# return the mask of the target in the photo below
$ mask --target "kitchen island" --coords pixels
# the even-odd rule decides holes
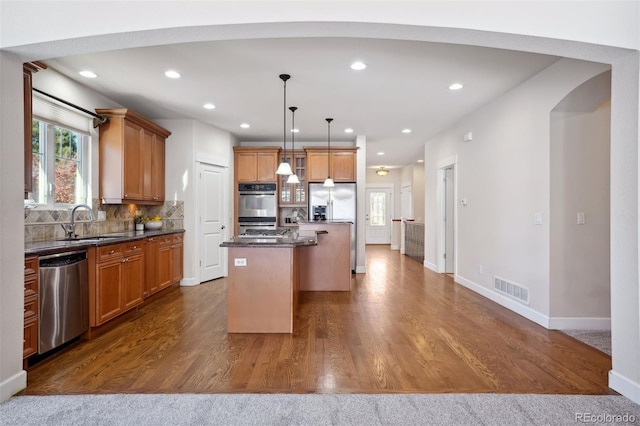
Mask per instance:
[[[229,251],[228,258],[227,301],[228,333],[292,333],[300,286],[301,252],[306,248],[317,245],[317,236],[313,234],[299,237],[292,235],[282,238],[249,238],[235,237],[222,243],[220,247],[227,247]]]

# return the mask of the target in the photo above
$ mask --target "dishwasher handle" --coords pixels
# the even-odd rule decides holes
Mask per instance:
[[[53,255],[45,256],[41,256],[39,259],[39,268],[45,268],[49,267],[53,268],[63,266],[72,265],[86,260],[87,256],[86,251],[77,251],[73,252],[67,252]]]

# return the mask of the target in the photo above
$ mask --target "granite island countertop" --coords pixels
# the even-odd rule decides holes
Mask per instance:
[[[52,254],[84,249],[93,246],[101,246],[139,240],[145,239],[157,236],[179,233],[185,233],[184,229],[165,230],[126,231],[125,232],[109,233],[91,236],[92,235],[81,236],[71,240],[67,239],[59,239],[30,242],[25,243],[25,255],[28,256]]]
[[[235,236],[228,240],[220,244],[220,247],[245,247],[268,248],[291,248],[318,245],[316,235],[309,235],[307,236],[292,236],[273,238],[248,238]]]

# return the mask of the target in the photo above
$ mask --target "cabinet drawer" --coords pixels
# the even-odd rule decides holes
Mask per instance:
[[[159,242],[160,246],[164,247],[165,246],[172,245],[173,243],[173,236],[171,235],[163,235],[158,237]]]
[[[24,290],[24,297],[27,298],[37,296],[38,292],[38,281],[37,276],[34,276],[27,279],[25,279]]]
[[[32,318],[37,317],[38,313],[38,301],[37,297],[30,297],[29,299],[25,299],[24,306],[24,317],[25,323],[28,319]]]
[[[143,252],[143,246],[144,242],[142,240],[123,244],[124,247],[123,250],[125,256],[131,256],[137,254],[139,254]]]
[[[98,261],[107,260],[123,256],[123,249],[122,245],[115,244],[115,245],[102,246],[97,248],[97,257]]]
[[[29,275],[33,275],[37,274],[38,270],[38,257],[28,257],[30,258],[25,258],[25,262],[24,273],[25,276]]]
[[[24,323],[24,329],[23,352],[23,358],[25,358],[36,353],[38,348],[38,322],[37,317],[34,317]]]
[[[174,234],[173,237],[173,243],[175,244],[179,244],[183,242],[183,235],[181,234]]]

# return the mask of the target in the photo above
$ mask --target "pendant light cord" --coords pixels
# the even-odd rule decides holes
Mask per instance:
[[[330,154],[331,156],[330,137],[330,125],[332,120],[333,122],[333,118],[326,118],[326,120],[328,124],[328,178],[332,177],[331,176],[331,161]]]
[[[280,77],[284,83],[284,92],[283,115],[283,135],[284,155],[282,163],[283,162],[287,162],[286,151],[286,109],[287,111],[286,104],[286,84],[287,80],[291,77],[287,74],[282,74],[278,77]]]

